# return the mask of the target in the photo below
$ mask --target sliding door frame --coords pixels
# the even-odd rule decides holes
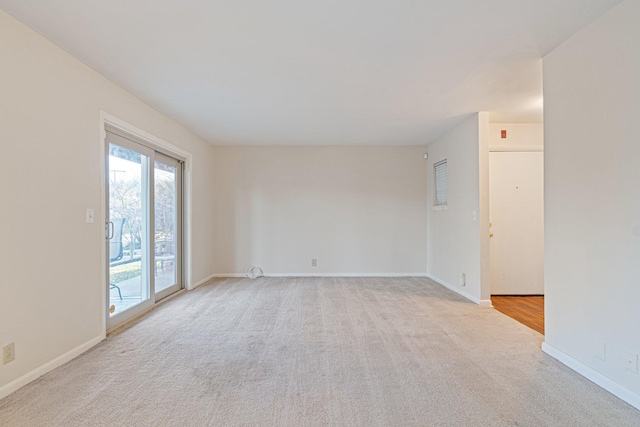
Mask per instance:
[[[183,177],[184,161],[175,158],[160,152],[155,151],[154,164],[152,165],[155,171],[155,161],[176,167],[176,201],[177,208],[175,222],[176,228],[175,232],[178,237],[176,240],[175,257],[176,260],[181,260],[181,262],[174,262],[174,266],[176,273],[176,283],[159,292],[154,285],[154,293],[156,301],[159,301],[186,287],[183,272],[184,261],[182,257],[183,253],[183,242],[184,244],[183,233],[184,229],[183,222],[183,194],[184,190],[183,185]],[[157,268],[155,256],[155,242],[154,245],[154,270]],[[152,190],[155,196],[156,185],[154,172],[154,187]],[[154,210],[157,205],[154,199]],[[155,228],[155,214],[154,216],[154,230]],[[180,285],[180,288],[176,289],[176,285]]]
[[[105,143],[105,160],[109,158],[110,143],[139,154],[147,160],[141,163],[146,165],[143,169],[144,174],[141,178],[141,187],[143,200],[141,210],[143,228],[141,246],[141,285],[145,286],[146,298],[141,298],[140,302],[123,311],[107,317],[107,328],[114,328],[150,309],[155,304],[154,291],[155,286],[153,268],[155,262],[154,255],[154,215],[152,215],[155,195],[153,190],[154,178],[154,150],[136,143],[126,136],[113,132],[108,128],[113,137],[106,138],[110,141]],[[106,196],[105,203],[106,207],[103,214],[107,217],[105,224],[105,246],[109,247],[108,229],[107,225],[113,218],[109,218],[110,204],[110,185],[108,181],[109,172],[105,167]],[[104,308],[109,313],[110,297],[110,285],[105,287],[108,299]],[[107,269],[109,269],[109,254],[104,259]],[[110,271],[107,275],[107,283],[111,283]]]
[[[192,205],[191,189],[192,175],[192,154],[180,148],[101,110],[100,111],[100,149],[101,156],[100,167],[102,186],[100,218],[102,224],[106,223],[107,217],[106,211],[108,204],[108,185],[106,168],[108,152],[108,145],[106,141],[106,134],[107,130],[118,135],[126,135],[126,138],[143,146],[162,153],[182,163],[181,172],[179,177],[181,184],[182,209],[178,214],[182,231],[179,246],[182,257],[182,264],[179,272],[181,276],[183,289],[191,289],[192,275],[192,237],[191,233]],[[107,309],[109,300],[108,271],[108,266],[106,262],[108,249],[106,244],[102,244],[101,258],[102,272],[101,288],[102,310],[102,320],[104,336],[117,326],[109,327],[109,317]],[[101,227],[101,241],[104,242],[104,234]],[[156,302],[165,297],[165,295],[160,295]],[[153,203],[153,193],[150,199]],[[153,170],[153,163],[149,166]],[[152,225],[154,219],[150,218]],[[153,253],[151,259],[153,263]],[[152,305],[147,309],[152,309]]]

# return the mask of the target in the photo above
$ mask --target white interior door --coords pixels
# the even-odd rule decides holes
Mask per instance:
[[[492,295],[544,295],[543,276],[544,237],[543,180],[543,152],[490,152],[490,212],[491,232],[490,247],[491,291]]]

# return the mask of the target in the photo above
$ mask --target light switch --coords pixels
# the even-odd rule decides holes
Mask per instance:
[[[94,223],[94,209],[92,209],[88,208],[87,210],[86,208],[86,223]]]
[[[477,220],[477,213],[474,209],[474,211],[472,211],[472,220],[475,221]]]

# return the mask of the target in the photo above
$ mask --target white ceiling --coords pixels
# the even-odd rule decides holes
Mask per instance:
[[[492,121],[538,122],[542,120],[542,56],[615,5],[621,0],[415,0],[227,0],[109,0],[0,0],[0,8],[10,13],[104,75],[213,144],[426,144],[475,111],[491,111]]]

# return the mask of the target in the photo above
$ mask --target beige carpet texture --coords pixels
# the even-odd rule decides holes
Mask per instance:
[[[490,308],[480,307],[425,278],[262,278],[258,279],[218,279],[161,306],[120,333],[110,336],[96,347],[0,401],[0,426],[564,426],[640,426],[640,412],[540,351],[543,336]]]

